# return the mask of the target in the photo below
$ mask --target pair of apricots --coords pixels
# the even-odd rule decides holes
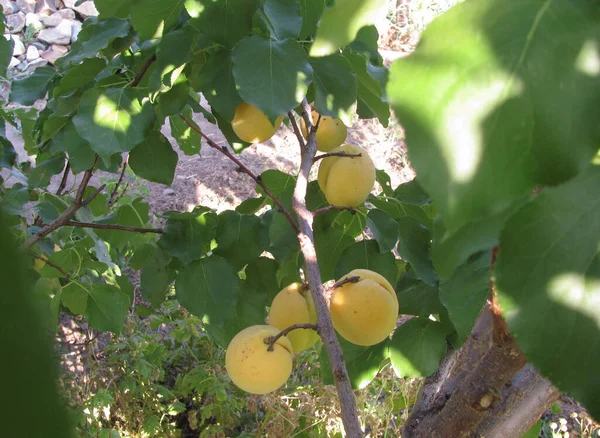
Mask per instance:
[[[273,344],[273,350],[269,350],[270,338],[278,335],[280,331],[295,324],[316,323],[317,319],[311,292],[298,283],[294,283],[281,290],[273,301],[269,315],[269,325],[259,325],[248,327],[237,334],[229,344],[226,354],[226,369],[234,384],[246,392],[257,394],[263,394],[276,390],[285,383],[291,374],[293,354],[309,348],[320,339],[315,331],[308,329],[298,329],[278,338]],[[343,278],[358,277],[357,281],[344,283],[333,291],[330,301],[330,311],[334,327],[343,338],[357,345],[366,346],[374,345],[385,340],[395,328],[399,309],[398,301],[392,285],[381,275],[370,270],[355,269]]]
[[[345,141],[347,134],[347,128],[341,120],[332,117],[322,116],[319,121],[316,137],[318,151],[330,153],[344,153],[355,156],[350,157],[332,156],[323,159],[320,164],[318,174],[318,183],[328,202],[332,205],[340,207],[357,207],[363,204],[373,188],[376,176],[374,164],[366,151],[358,146],[349,144],[341,144]],[[283,116],[278,117],[273,125],[265,114],[253,105],[246,103],[242,103],[237,107],[232,123],[232,127],[238,138],[251,143],[261,143],[272,137],[282,122]],[[301,119],[301,128],[303,135],[307,137],[306,123]],[[318,120],[319,114],[313,110],[312,117],[314,121]]]

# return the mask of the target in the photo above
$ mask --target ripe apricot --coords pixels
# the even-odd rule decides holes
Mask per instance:
[[[251,143],[261,143],[271,138],[277,130],[282,122],[283,116],[279,116],[273,125],[264,113],[253,105],[246,103],[242,103],[236,109],[232,123],[232,128],[236,135],[242,140]]]
[[[361,154],[361,157],[351,157],[333,156],[322,159],[318,171],[318,183],[328,202],[334,206],[347,207],[357,207],[364,203],[373,188],[376,174],[374,165],[366,150],[354,145],[346,144],[333,149],[329,153],[343,152],[349,154]]]
[[[269,316],[269,324],[281,330],[296,324],[307,323],[317,323],[317,317],[311,292],[303,290],[301,283],[293,283],[281,290],[274,299],[271,306]],[[319,338],[318,334],[314,330],[306,329],[298,329],[289,332],[287,336],[291,343],[295,353],[299,352],[308,348],[315,344]]]
[[[244,391],[254,394],[265,394],[275,390],[284,384],[291,374],[293,349],[290,340],[284,336],[280,337],[274,345],[273,351],[268,351],[269,346],[265,343],[265,339],[278,334],[280,330],[274,327],[266,325],[255,325],[247,328],[238,333],[231,341],[226,352],[226,370],[234,384]]]
[[[356,345],[367,346],[374,345],[386,339],[396,326],[399,308],[397,297],[392,285],[381,275],[373,271],[362,269],[355,269],[342,278],[358,276],[359,280],[354,283],[346,283],[333,291],[330,302],[330,310],[334,327],[343,338]]]
[[[340,119],[327,116],[323,116],[319,119],[319,113],[313,109],[312,114],[312,120],[315,124],[319,121],[318,127],[316,135],[317,147],[319,151],[326,152],[341,145],[345,141],[347,134],[347,127]],[[300,122],[303,136],[307,138],[308,136],[306,125],[303,118]]]

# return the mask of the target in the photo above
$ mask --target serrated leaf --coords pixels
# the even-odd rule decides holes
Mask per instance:
[[[439,293],[440,300],[447,310],[450,318],[458,334],[458,338],[460,343],[464,342],[474,326],[475,321],[483,306],[489,293],[490,283],[490,252],[485,252],[474,260],[458,268],[450,279],[440,284]]]
[[[287,38],[297,38],[302,28],[302,18],[300,6],[296,0],[266,0],[261,9],[261,13],[267,26],[270,30],[272,37],[277,40],[281,40]]]
[[[546,376],[562,391],[566,391],[584,405],[593,416],[600,419],[600,378],[594,365],[600,361],[600,314],[597,310],[600,305],[600,261],[598,244],[600,237],[600,168],[594,167],[567,183],[554,189],[546,188],[507,222],[500,237],[500,248],[495,266],[495,274],[499,303],[506,321],[517,342],[529,360],[539,372]]]
[[[170,126],[172,135],[177,142],[184,154],[189,155],[194,155],[200,153],[201,139],[200,134],[192,129],[180,116],[176,114],[169,117]],[[191,110],[187,107],[181,112],[185,117],[193,123]]]
[[[444,307],[440,301],[438,287],[429,286],[424,282],[411,277],[410,272],[403,273],[396,286],[396,294],[400,305],[399,313],[403,314],[428,317],[429,315],[442,313]]]
[[[237,91],[232,71],[232,64],[231,51],[222,49],[209,57],[202,70],[202,74],[200,78],[200,84],[201,90],[211,107],[215,109],[225,120],[230,121],[233,119],[236,108],[243,102]]]
[[[55,98],[61,96],[68,95],[74,92],[90,82],[106,67],[106,61],[101,58],[91,58],[89,59],[85,59],[82,63],[69,68],[57,86],[53,90],[52,94]]]
[[[63,287],[63,291],[61,299],[62,303],[75,315],[81,315],[85,313],[87,307],[88,293],[89,284],[81,284],[77,282],[72,282]]]
[[[372,240],[364,240],[355,243],[346,248],[339,259],[335,269],[335,275],[336,279],[340,279],[354,269],[368,269],[378,273],[385,277],[392,285],[396,283],[397,269],[394,256],[391,252],[382,254],[376,241]]]
[[[392,250],[398,241],[399,237],[399,227],[398,222],[385,212],[381,210],[374,209],[369,211],[366,220],[367,224],[379,246],[381,252],[384,253]]]
[[[243,100],[254,105],[261,110],[272,120],[296,107],[305,95],[313,76],[313,72],[303,47],[294,40],[288,39],[280,41],[275,41],[261,35],[252,35],[241,40],[233,49],[232,55],[233,63],[233,76],[238,87],[238,91]]]
[[[341,54],[336,54],[325,57],[319,58],[310,58],[310,63],[313,69],[315,93],[315,101],[314,106],[319,114],[339,118],[348,126],[352,126],[352,119],[353,105],[355,104],[357,96],[357,89],[356,78],[348,61]]]
[[[37,68],[33,74],[21,80],[13,81],[11,84],[11,89],[9,97],[9,101],[16,102],[26,106],[31,106],[39,99],[44,98],[50,89],[56,76],[56,70],[52,67],[48,66]]]
[[[214,255],[209,257],[192,262],[181,270],[178,275],[175,283],[177,298],[181,304],[194,314],[202,318],[205,323],[218,325],[223,324],[232,316],[240,291],[241,285],[235,269],[223,258]]]
[[[429,252],[431,244],[431,234],[428,229],[412,217],[403,217],[398,220],[398,226],[400,238],[398,246],[398,252],[405,261],[411,264],[419,277],[426,283],[433,286],[437,284],[438,278],[432,264]]]
[[[141,105],[137,99],[136,91],[130,89],[110,88],[104,89],[94,88],[85,92],[82,96],[77,114],[73,119],[73,123],[81,136],[90,143],[91,147],[104,161],[108,165],[111,155],[122,152],[131,151],[135,146],[143,141],[147,132],[156,119],[150,104]]]
[[[588,163],[598,149],[598,124],[592,113],[600,103],[600,83],[597,76],[584,73],[579,62],[585,42],[597,39],[600,27],[593,19],[593,3],[546,2],[527,0],[512,3],[495,0],[488,2],[469,2],[461,3],[433,22],[424,33],[419,49],[408,58],[396,61],[390,71],[388,96],[410,139],[408,147],[411,161],[423,186],[432,197],[449,232],[453,232],[469,222],[500,213],[521,196],[530,193],[536,183],[558,184],[574,176]]]
[[[172,183],[178,161],[178,155],[172,148],[167,138],[159,131],[153,130],[147,135],[145,139],[132,150],[129,156],[129,165],[136,175],[147,180],[170,186]]]
[[[387,5],[386,0],[336,0],[335,5],[326,9],[323,13],[315,39],[310,51],[310,56],[323,56],[330,55],[354,40],[357,33],[363,26],[374,24],[381,15]]]
[[[102,331],[111,331],[115,333],[119,333],[129,312],[130,300],[127,294],[123,292],[117,287],[106,284],[90,284],[88,291],[88,299],[86,313],[86,317],[90,324],[95,330]]]
[[[138,33],[141,41],[161,37],[165,34],[174,26],[178,23],[180,16],[184,9],[184,3],[180,0],[175,1],[171,0],[137,0],[134,7],[130,10],[131,22],[134,28]]]
[[[197,207],[191,212],[184,213],[172,212],[168,213],[162,236],[158,243],[160,248],[164,250],[169,254],[178,258],[185,264],[202,256],[208,251],[208,244],[216,237],[217,217],[215,214],[204,207]]]
[[[441,324],[426,318],[413,318],[397,328],[391,340],[388,344],[386,355],[390,358],[394,371],[399,378],[411,378],[426,377],[437,371],[440,362],[447,349],[446,337],[445,332]]]
[[[385,359],[385,354],[387,341],[370,347],[359,346],[351,343],[338,336],[338,340],[342,348],[347,369],[353,389],[361,389],[367,386],[374,378],[379,370],[381,364]],[[325,384],[333,384],[334,382],[330,364],[324,346],[321,350],[320,363],[322,378]]]
[[[232,264],[234,268],[239,269],[253,260],[259,257],[267,247],[269,242],[266,228],[258,217],[253,215],[245,215],[229,210],[218,214],[216,240],[218,246],[214,251],[215,254],[227,259]]]

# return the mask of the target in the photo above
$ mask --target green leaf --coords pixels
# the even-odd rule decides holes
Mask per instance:
[[[292,175],[275,169],[271,169],[262,173],[260,176],[263,182],[267,187],[281,202],[288,210],[291,210],[291,202],[296,181],[296,178]],[[257,192],[266,195],[262,187],[257,184],[256,187]],[[269,202],[273,202],[270,199],[269,197]]]
[[[303,47],[297,42],[290,39],[275,41],[260,35],[252,35],[241,40],[234,48],[232,53],[233,65],[233,75],[237,84],[239,93],[243,100],[254,105],[261,110],[272,120],[296,107],[305,95],[313,76],[313,72]]]
[[[532,426],[522,437],[523,438],[538,438],[542,429],[543,421],[541,418],[537,423]]]
[[[247,265],[245,269],[246,277],[245,281],[253,285],[253,287],[265,293],[269,302],[271,302],[282,288],[278,282],[277,276],[279,265],[277,261],[266,257],[259,257]]]
[[[400,378],[411,378],[426,377],[438,370],[439,364],[447,348],[445,332],[441,324],[426,318],[413,318],[397,328],[387,349],[386,354],[390,359],[396,375]]]
[[[380,251],[383,253],[390,251],[395,247],[399,237],[399,227],[398,222],[393,219],[389,214],[381,210],[374,209],[369,211],[366,219],[367,224],[379,246]]]
[[[440,300],[447,310],[450,318],[458,334],[460,343],[464,342],[474,326],[475,321],[487,298],[490,286],[490,252],[485,252],[474,260],[464,265],[455,271],[453,276],[448,280],[440,284],[439,295]]]
[[[103,19],[113,17],[127,18],[134,3],[136,2],[123,2],[119,0],[95,0],[94,4],[99,12],[99,16]]]
[[[271,32],[271,36],[278,41],[286,38],[297,38],[302,28],[302,17],[299,3],[295,0],[266,0],[261,9],[263,19],[267,25]]]
[[[44,98],[50,89],[57,73],[54,68],[49,66],[45,67],[37,68],[33,74],[21,80],[13,81],[11,84],[11,88],[9,98],[9,102],[17,102],[26,106],[31,106],[39,99]]]
[[[164,301],[167,293],[171,284],[175,278],[175,272],[167,266],[160,262],[152,261],[154,262],[144,266],[141,271],[140,282],[140,287],[143,298],[149,302],[153,307],[158,308]]]
[[[202,30],[202,33],[214,42],[229,48],[234,46],[237,42],[251,33],[252,27],[252,17],[256,11],[260,3],[258,0],[233,0],[223,1],[201,0],[186,0],[186,7],[189,14],[193,17],[198,17],[198,28]]]
[[[218,221],[216,237],[217,247],[213,252],[227,259],[236,269],[240,269],[247,264],[261,255],[263,251],[267,248],[269,241],[266,227],[262,223],[259,217],[252,215],[244,215],[230,210],[226,210],[218,215]]]
[[[419,277],[426,283],[433,286],[437,285],[438,279],[436,273],[433,267],[429,253],[431,242],[431,235],[428,229],[412,217],[403,217],[398,220],[398,226],[400,238],[398,248],[398,252],[405,261],[411,264]]]
[[[385,277],[392,285],[396,283],[397,269],[394,256],[391,252],[382,254],[376,241],[372,240],[365,240],[355,243],[346,248],[339,259],[335,269],[335,276],[338,280],[354,269],[368,269],[378,273]]]
[[[270,245],[269,250],[277,260],[282,261],[287,260],[289,256],[295,253],[300,249],[299,241],[293,229],[285,216],[280,213],[275,213],[269,227],[269,235]]]
[[[90,324],[95,330],[102,331],[111,331],[115,333],[119,333],[129,312],[130,301],[129,296],[118,288],[108,284],[90,284],[88,291],[88,300],[86,312],[86,317]]]
[[[192,129],[180,116],[176,114],[169,117],[170,126],[172,135],[179,145],[180,149],[187,155],[195,155],[200,152],[201,140],[200,134]],[[182,112],[188,120],[192,121],[192,113],[190,108],[186,107]]]
[[[243,201],[236,207],[235,211],[241,214],[255,214],[267,204],[267,198],[263,197],[256,198],[248,198]]]
[[[68,273],[69,275],[74,276],[78,275],[81,269],[82,257],[75,247],[55,252],[48,257],[48,258],[53,264],[59,266],[64,271]],[[63,278],[64,274],[47,264],[39,271],[41,275],[46,278]]]
[[[146,103],[142,106],[138,100],[135,90],[120,88],[110,88],[104,89],[94,88],[85,92],[82,96],[77,114],[73,119],[73,123],[81,136],[90,143],[91,147],[104,161],[107,166],[110,162],[110,158],[113,154],[130,151],[138,144],[142,142],[155,120],[154,112],[150,104]]]
[[[344,56],[350,64],[356,76],[359,110],[359,115],[363,118],[370,118],[377,117],[380,122],[384,127],[388,127],[390,115],[390,108],[384,96],[385,90],[381,83],[371,75],[369,69],[373,68],[363,56],[349,52],[345,52]],[[360,109],[361,105],[368,109],[369,114],[361,113]]]
[[[17,183],[5,191],[0,199],[0,208],[8,215],[21,215],[23,212],[23,206],[29,201],[28,188],[20,183]]]
[[[507,222],[500,237],[500,251],[494,267],[499,303],[511,332],[527,357],[540,373],[546,376],[562,391],[567,392],[583,404],[594,417],[600,418],[600,378],[594,365],[600,361],[600,314],[597,310],[600,302],[600,261],[598,243],[600,235],[600,168],[594,167],[558,188],[546,188]]]
[[[162,37],[165,34],[174,26],[178,23],[180,16],[184,9],[184,3],[181,1],[165,0],[137,0],[134,7],[130,9],[131,17],[131,22],[134,28],[138,33],[141,41]]]
[[[69,122],[62,131],[62,135],[58,135],[58,141],[62,141],[66,150],[73,174],[76,174],[91,168],[94,162],[95,154],[88,141],[81,136],[73,124],[74,123]]]
[[[43,161],[34,168],[32,168],[28,176],[29,186],[37,188],[46,187],[50,183],[50,179],[55,175],[61,172],[65,166],[65,158],[64,154],[58,154]]]
[[[240,292],[241,284],[235,269],[224,259],[215,255],[192,262],[180,271],[176,280],[176,292],[178,301],[192,313],[202,318],[205,323],[218,325],[223,324],[232,316]]]
[[[325,0],[299,0],[300,7],[302,18],[302,26],[299,37],[302,41],[310,38],[308,37],[315,35],[317,29],[317,25],[325,8]]]
[[[0,40],[0,74],[2,77],[6,77],[7,70],[11,60],[13,52],[14,46],[14,41],[11,37],[10,39],[6,39]],[[2,19],[2,33],[4,33],[4,17],[0,16]]]
[[[6,168],[10,169],[14,164],[17,158],[17,154],[11,142],[3,138],[0,138],[0,167]]]
[[[388,2],[382,0],[336,0],[335,5],[324,10],[317,32],[315,40],[310,50],[310,56],[325,56],[334,53],[340,48],[344,47],[349,43],[354,40],[357,33],[363,26],[374,24],[381,17]]]
[[[390,71],[388,96],[410,139],[408,147],[411,161],[425,190],[431,195],[449,232],[453,232],[470,222],[499,214],[521,196],[530,193],[537,183],[558,184],[574,176],[587,165],[598,149],[598,125],[593,113],[600,103],[600,85],[597,74],[585,73],[585,48],[587,42],[597,40],[600,27],[593,19],[595,6],[590,2],[543,2],[536,0],[513,2],[494,0],[487,2],[465,2],[452,9],[428,26],[417,51],[410,57],[396,61]]]
[[[439,288],[428,285],[422,281],[412,278],[409,272],[404,272],[396,286],[396,292],[399,304],[399,312],[403,314],[427,317],[433,314],[439,314],[444,310],[439,296]]]
[[[339,259],[344,250],[355,242],[354,238],[338,228],[333,226],[322,228],[315,228],[314,233],[315,245],[321,276],[323,282],[334,279],[334,270]]]
[[[243,102],[237,91],[232,71],[232,64],[231,51],[222,49],[209,57],[202,70],[200,81],[201,90],[211,107],[215,109],[224,119],[230,122],[233,118],[237,107]]]
[[[365,388],[374,378],[379,370],[381,364],[385,359],[386,345],[388,341],[369,347],[359,346],[351,343],[338,336],[339,342],[344,354],[344,358],[350,379],[353,388],[358,389]],[[321,347],[320,364],[323,382],[326,384],[334,384],[332,370],[325,348]]]
[[[75,315],[82,315],[86,312],[88,297],[88,292],[89,284],[84,284],[76,282],[72,282],[63,287],[63,292],[61,298],[62,303]]]
[[[116,224],[134,227],[148,227],[149,213],[149,205],[140,198],[137,198],[130,204],[121,205],[115,212],[105,219],[97,222],[103,223]],[[134,246],[145,241],[148,237],[145,235],[118,230],[96,230],[96,234],[107,242],[112,246],[121,249],[129,244]]]
[[[416,177],[415,179],[400,185],[394,190],[394,198],[403,203],[412,204],[422,206],[426,205],[430,203],[430,198],[418,181]]]
[[[82,63],[69,68],[58,85],[54,88],[52,93],[54,97],[65,96],[73,93],[89,83],[106,67],[106,61],[101,58],[91,58],[89,59],[85,59]]]
[[[383,195],[387,197],[393,197],[395,191],[392,189],[391,178],[384,170],[378,169],[376,171],[376,180],[380,185],[382,189]]]
[[[38,311],[42,323],[45,329],[51,332],[56,332],[58,325],[58,321],[62,290],[62,289],[59,279],[49,279],[41,277],[36,282],[31,295],[32,301]]]
[[[166,214],[167,220],[163,229],[163,233],[158,245],[169,254],[178,258],[185,264],[187,264],[205,254],[208,250],[208,244],[216,237],[217,217],[215,214],[204,207],[198,206],[191,212],[182,213],[174,212],[169,212]]]
[[[351,52],[359,54],[366,58],[372,65],[380,66],[383,65],[383,60],[378,50],[378,42],[379,36],[377,28],[373,25],[362,27],[358,32],[353,42],[347,45]]]
[[[352,117],[353,107],[357,98],[357,89],[356,78],[348,61],[341,54],[336,54],[325,57],[319,58],[310,58],[310,63],[313,69],[314,76],[315,96],[315,101],[314,106],[319,114],[339,118],[348,126],[352,126]]]
[[[129,165],[136,175],[147,180],[171,186],[178,160],[178,155],[172,148],[167,138],[159,131],[154,130],[148,134],[146,138],[131,151],[129,158]]]

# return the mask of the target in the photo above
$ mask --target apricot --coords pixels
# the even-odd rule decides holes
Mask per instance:
[[[347,127],[340,119],[327,116],[321,116],[316,134],[317,147],[319,151],[326,152],[341,145],[345,141],[347,134]],[[304,137],[307,138],[308,134],[304,120],[305,119],[301,119],[301,130]],[[312,114],[312,121],[316,124],[319,117],[319,113],[313,109]]]
[[[242,103],[236,109],[232,123],[232,128],[236,135],[242,140],[251,143],[261,143],[271,138],[277,130],[282,122],[283,116],[279,116],[273,125],[264,113],[253,105],[246,103]]]
[[[322,159],[318,171],[318,183],[328,202],[334,206],[347,207],[357,207],[364,203],[373,188],[376,176],[375,167],[367,151],[355,145],[346,144],[328,151],[331,153],[343,152],[350,154],[361,154],[361,157],[353,157],[333,156]]]
[[[234,384],[244,391],[254,394],[265,394],[275,390],[282,386],[290,376],[292,369],[292,361],[293,349],[290,340],[283,335],[275,342],[273,351],[268,351],[269,345],[265,343],[265,339],[278,334],[280,330],[274,327],[266,325],[255,325],[247,328],[238,333],[231,341],[226,352],[226,370]]]
[[[301,283],[293,283],[281,290],[274,299],[271,306],[269,316],[269,324],[281,330],[283,330],[295,324],[308,323],[317,323],[317,317],[313,299],[310,290],[303,290]],[[287,336],[291,343],[295,353],[305,350],[315,344],[319,338],[318,334],[314,330],[308,329],[299,329],[289,332]]]
[[[396,294],[391,284],[381,275],[373,271],[362,269],[355,269],[342,278],[358,276],[359,280],[354,283],[346,283],[332,292],[330,303],[330,311],[335,329],[344,339],[356,345],[367,346],[374,345],[386,339],[395,328],[399,310],[399,306]]]

